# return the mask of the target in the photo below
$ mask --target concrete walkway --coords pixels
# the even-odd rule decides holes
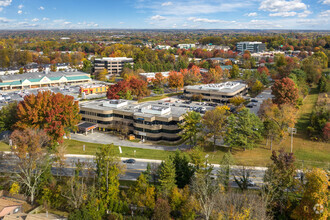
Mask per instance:
[[[92,134],[89,133],[86,137],[84,134],[71,134],[71,139],[79,141],[87,142],[91,143],[108,144],[113,144],[119,146],[131,147],[138,148],[150,149],[163,150],[174,151],[177,149],[183,150],[189,148],[189,146],[182,144],[178,146],[168,146],[152,144],[152,143],[133,142],[126,140],[122,140],[116,136],[105,133],[99,132],[95,132]]]

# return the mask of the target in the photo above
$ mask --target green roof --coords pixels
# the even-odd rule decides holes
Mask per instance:
[[[80,80],[81,78],[81,80],[85,79],[89,79],[91,78],[85,75],[81,75],[83,76],[79,76],[65,77],[69,80]]]

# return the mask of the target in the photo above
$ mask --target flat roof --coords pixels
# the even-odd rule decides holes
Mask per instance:
[[[24,80],[29,79],[27,80],[36,79],[40,79],[46,76],[48,78],[59,78],[63,76],[68,77],[81,76],[85,75],[89,75],[88,73],[84,73],[79,71],[68,72],[62,71],[58,71],[60,72],[35,72],[19,74],[9,75],[1,75],[0,77],[0,81],[9,81],[20,80]]]
[[[95,58],[95,60],[108,61],[117,61],[128,60],[132,60],[133,62],[133,58],[121,57],[105,57],[101,58]]]
[[[232,81],[228,82],[215,84],[208,84],[196,85],[186,86],[185,89],[199,90],[206,91],[213,91],[227,93],[231,93],[243,88],[247,86],[246,84],[239,82]]]
[[[122,100],[128,103],[122,106],[104,106],[103,103],[111,100],[93,100],[95,101],[85,102],[80,104],[81,108],[85,107],[86,108],[104,111],[115,110],[119,110],[124,112],[131,113],[136,116],[147,117],[151,117],[156,116],[168,118],[173,117],[179,117],[189,111],[188,108],[184,107],[175,106],[171,106],[171,103],[163,101],[154,101],[150,102],[138,103],[136,101],[128,100]],[[166,110],[170,108],[170,111]],[[149,109],[149,111],[145,110]]]

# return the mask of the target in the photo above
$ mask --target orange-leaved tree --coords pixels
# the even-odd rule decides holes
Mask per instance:
[[[79,114],[79,106],[77,101],[74,101],[73,97],[68,95],[64,95],[60,93],[55,93],[48,91],[40,92],[36,95],[33,94],[25,96],[23,101],[20,102],[17,107],[17,114],[18,120],[15,125],[16,128],[21,129],[32,128],[39,129],[43,129],[48,135],[53,143],[59,142],[60,144],[63,140],[64,134],[68,134],[70,130],[76,130],[76,126],[79,122],[81,120],[81,116]]]
[[[169,86],[172,88],[176,88],[176,92],[178,88],[182,88],[184,84],[183,77],[184,76],[180,73],[175,71],[171,71],[169,74],[169,80],[168,78],[169,84]]]

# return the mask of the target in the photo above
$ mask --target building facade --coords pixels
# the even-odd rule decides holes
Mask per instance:
[[[82,83],[91,82],[90,74],[85,73],[77,71],[69,72],[51,72],[45,71],[43,72],[39,72],[20,74],[0,76],[0,90],[24,89],[25,88],[35,88],[51,86],[57,86],[71,84],[78,84]]]
[[[151,72],[149,73],[142,73],[138,74],[146,78],[147,81],[150,82],[154,79],[155,79],[155,77],[158,72]],[[169,73],[171,72],[160,72],[165,79],[169,77]]]
[[[251,52],[252,53],[256,53],[266,51],[266,45],[264,43],[260,42],[238,42],[237,45],[237,50],[243,52],[247,50]]]
[[[238,82],[225,82],[227,83],[211,84],[198,85],[188,86],[184,87],[184,91],[183,95],[188,98],[192,98],[194,97],[201,96],[203,101],[210,101],[218,103],[226,103],[228,102],[230,98],[232,98],[236,96],[242,96],[246,95],[248,91],[248,87],[247,84],[242,83]]]
[[[89,94],[93,94],[106,93],[108,88],[108,86],[107,85],[99,84],[94,85],[96,84],[92,85],[84,85],[80,86],[80,92],[81,94],[84,93],[87,95]]]
[[[107,69],[108,73],[111,75],[115,75],[119,76],[121,73],[125,65],[128,64],[132,66],[134,65],[133,58],[121,57],[106,57],[102,58],[96,58],[94,61],[94,72],[98,73],[99,72],[104,71],[102,70]]]
[[[124,100],[99,100],[80,104],[80,112],[83,121],[95,123],[99,129],[104,131],[109,130],[126,130],[128,134],[133,134],[138,138],[154,142],[163,141],[168,141],[173,142],[178,141],[182,138],[180,136],[181,130],[178,125],[179,124],[183,123],[184,114],[189,110],[185,108],[169,106],[165,103],[156,102],[138,103],[134,101]]]

